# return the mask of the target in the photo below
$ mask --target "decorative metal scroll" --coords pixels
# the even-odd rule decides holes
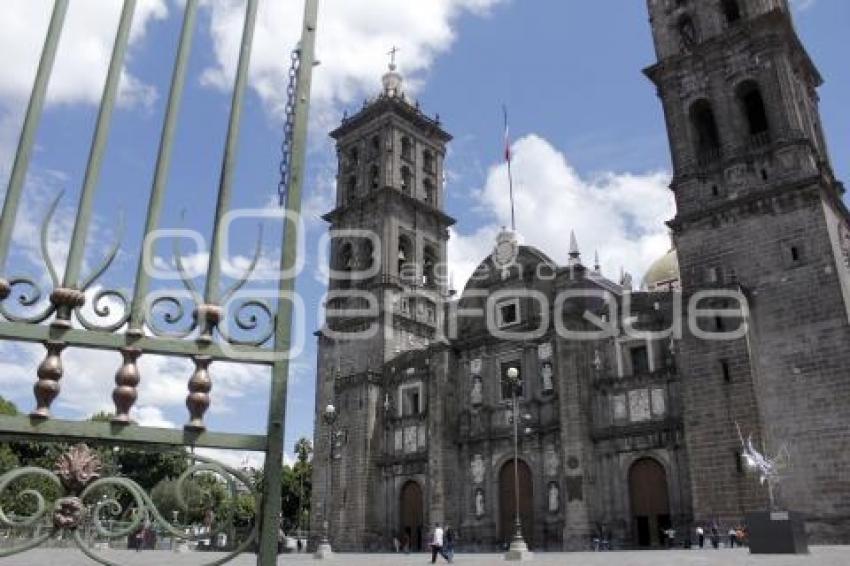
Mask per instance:
[[[247,267],[234,278],[224,281],[222,252],[233,187],[238,143],[259,0],[245,0],[244,17],[218,185],[208,266],[201,286],[187,270],[179,245],[175,242],[174,263],[183,288],[168,290],[152,289],[147,245],[161,227],[162,210],[200,0],[186,0],[142,235],[145,243],[136,268],[134,284],[130,290],[108,288],[101,281],[116,259],[124,234],[123,218],[104,254],[90,266],[83,261],[92,243],[88,241],[98,187],[137,0],[123,0],[79,197],[72,212],[60,211],[75,218],[64,265],[56,265],[47,243],[64,194],[57,194],[47,206],[38,233],[44,273],[38,276],[8,272],[14,265],[8,261],[14,227],[23,201],[25,181],[70,0],[55,0],[0,215],[0,339],[40,343],[46,351],[36,371],[35,406],[27,417],[0,415],[0,438],[31,441],[93,441],[260,451],[265,452],[263,496],[250,536],[232,553],[211,563],[223,564],[255,541],[261,565],[276,564],[280,506],[279,488],[281,472],[292,317],[292,305],[287,301],[269,302],[243,289],[256,273],[262,254],[262,231]],[[33,488],[17,494],[36,509],[29,517],[14,517],[0,508],[0,526],[19,529],[49,521],[50,529],[20,546],[0,550],[0,558],[34,548],[53,536],[65,532],[89,556],[102,564],[113,564],[85,544],[79,525],[92,524],[98,536],[108,539],[123,536],[149,521],[178,539],[192,539],[162,518],[150,498],[139,485],[125,477],[101,477],[102,465],[86,446],[76,446],[62,458],[56,471],[25,466],[0,477],[0,497],[19,479],[35,476],[63,491],[55,502]],[[300,212],[319,0],[305,0],[301,38],[288,63],[280,181],[275,190],[286,206],[279,270],[283,274],[295,273],[298,231],[294,219]],[[213,382],[210,366],[222,360],[270,367],[268,422],[263,435],[207,431],[204,417],[210,405]],[[64,352],[73,348],[91,348],[115,352],[114,416],[109,424],[52,419],[51,404],[60,396]],[[188,417],[182,431],[140,426],[132,422],[131,414],[143,376],[137,361],[148,354],[190,359],[195,367],[186,380]],[[192,473],[210,473],[250,490],[248,479],[229,467],[194,455],[195,463],[179,481],[181,487]],[[130,522],[116,527],[103,517],[125,512],[117,498],[92,502],[92,494],[105,490],[122,493],[135,512]],[[278,297],[290,297],[294,289],[294,274],[278,278]]]
[[[0,526],[12,529],[33,528],[48,521],[49,527],[44,532],[19,545],[0,549],[0,557],[7,557],[27,551],[61,535],[63,539],[71,540],[90,559],[107,566],[121,566],[100,554],[97,545],[112,540],[132,536],[143,528],[156,526],[175,541],[196,542],[202,538],[209,538],[209,534],[193,535],[166,520],[159,511],[149,495],[133,480],[123,477],[101,477],[103,466],[97,454],[84,444],[77,444],[59,457],[54,470],[35,467],[24,467],[11,471],[0,477],[0,498],[18,481],[24,478],[40,478],[61,488],[61,495],[50,502],[44,494],[33,488],[23,489],[18,495],[18,499],[29,499],[36,507],[30,515],[22,517],[13,516],[0,506]],[[186,456],[197,462],[182,473],[175,483],[175,496],[185,511],[189,509],[186,495],[189,480],[200,473],[213,474],[230,486],[241,485],[241,493],[250,493],[259,509],[261,496],[252,489],[252,481],[241,472],[210,459],[195,455]],[[202,566],[211,566],[225,563],[251,546],[257,538],[258,529],[256,520],[247,537],[229,553],[212,561],[204,562]],[[96,544],[86,540],[82,527],[87,523],[93,525]],[[126,510],[118,498],[121,492],[128,494],[132,503]],[[117,522],[113,518],[126,515],[127,521]]]

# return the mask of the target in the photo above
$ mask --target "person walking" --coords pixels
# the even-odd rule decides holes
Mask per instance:
[[[696,534],[699,548],[702,549],[704,548],[705,537],[705,533],[703,527],[700,525],[696,527]]]
[[[671,549],[675,547],[675,535],[676,531],[672,526],[664,531],[666,536],[667,544],[667,548]]]
[[[444,542],[445,556],[449,562],[453,562],[454,552],[454,545],[456,536],[454,530],[447,524],[445,528],[444,538]]]
[[[739,525],[736,528],[736,539],[739,546],[743,547],[746,543],[746,532],[743,526]]]
[[[719,549],[720,538],[720,534],[719,529],[716,523],[711,526],[711,542],[714,549]]]
[[[451,562],[451,560],[446,554],[444,548],[444,531],[440,524],[441,523],[435,523],[435,527],[431,539],[432,558],[431,563],[436,563],[436,561],[438,554],[444,558],[447,562]]]
[[[737,532],[735,528],[731,526],[728,532],[729,542],[729,547],[734,549],[737,541]]]

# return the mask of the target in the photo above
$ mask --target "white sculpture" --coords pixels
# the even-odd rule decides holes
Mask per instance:
[[[549,512],[553,513],[557,513],[559,511],[560,503],[560,492],[559,488],[557,484],[553,482],[549,484],[548,501],[548,506]]]
[[[597,348],[594,352],[593,365],[594,369],[598,372],[602,370],[603,363],[602,360],[600,351]]]
[[[549,392],[553,390],[553,369],[551,361],[544,361],[541,368],[542,386],[544,392]]]
[[[559,458],[554,446],[550,445],[546,447],[544,454],[544,471],[547,476],[556,476],[559,468]]]
[[[485,515],[485,509],[484,494],[483,490],[479,488],[475,492],[475,503],[476,517],[480,518]]]
[[[482,404],[483,400],[483,387],[482,380],[480,376],[476,375],[477,376],[473,376],[473,382],[472,389],[470,395],[470,400],[472,405],[476,406]]]
[[[473,458],[470,465],[470,469],[474,485],[475,484],[480,484],[484,481],[485,469],[483,458],[480,454],[476,454]]]
[[[751,434],[745,442],[739,426],[736,422],[740,441],[742,445],[742,455],[748,466],[758,470],[761,484],[767,484],[771,510],[776,509],[775,498],[775,489],[778,485],[781,478],[781,471],[785,469],[788,465],[790,457],[786,446],[782,446],[777,455],[773,458],[768,458],[754,447]]]

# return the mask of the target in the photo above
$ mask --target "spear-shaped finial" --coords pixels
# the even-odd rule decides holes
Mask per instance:
[[[574,231],[571,230],[570,234],[569,257],[569,265],[578,265],[580,262],[580,253],[579,248],[576,237]]]

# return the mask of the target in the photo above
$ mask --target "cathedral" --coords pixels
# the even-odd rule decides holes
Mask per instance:
[[[312,533],[328,530],[334,551],[390,550],[394,537],[422,549],[434,522],[451,525],[463,550],[494,551],[512,539],[516,514],[531,550],[587,550],[595,533],[608,532],[617,548],[657,546],[666,527],[685,535],[701,524],[738,525],[751,510],[784,509],[801,513],[811,542],[850,543],[850,215],[842,199],[843,186],[833,175],[818,108],[817,88],[823,81],[795,31],[787,0],[647,0],[658,62],[644,70],[663,106],[671,150],[676,214],[668,223],[674,245],[635,285],[627,275],[614,282],[583,256],[573,235],[567,265],[558,265],[542,250],[519,244],[515,233],[505,229],[459,294],[449,287],[445,273],[448,228],[456,221],[444,212],[443,171],[449,132],[404,94],[403,78],[391,64],[380,93],[332,131],[339,159],[335,208],[326,214],[332,242],[325,326],[318,332]],[[762,452],[788,462],[772,495],[742,457],[742,440],[751,437]],[[326,419],[327,405],[333,405],[337,419]]]

